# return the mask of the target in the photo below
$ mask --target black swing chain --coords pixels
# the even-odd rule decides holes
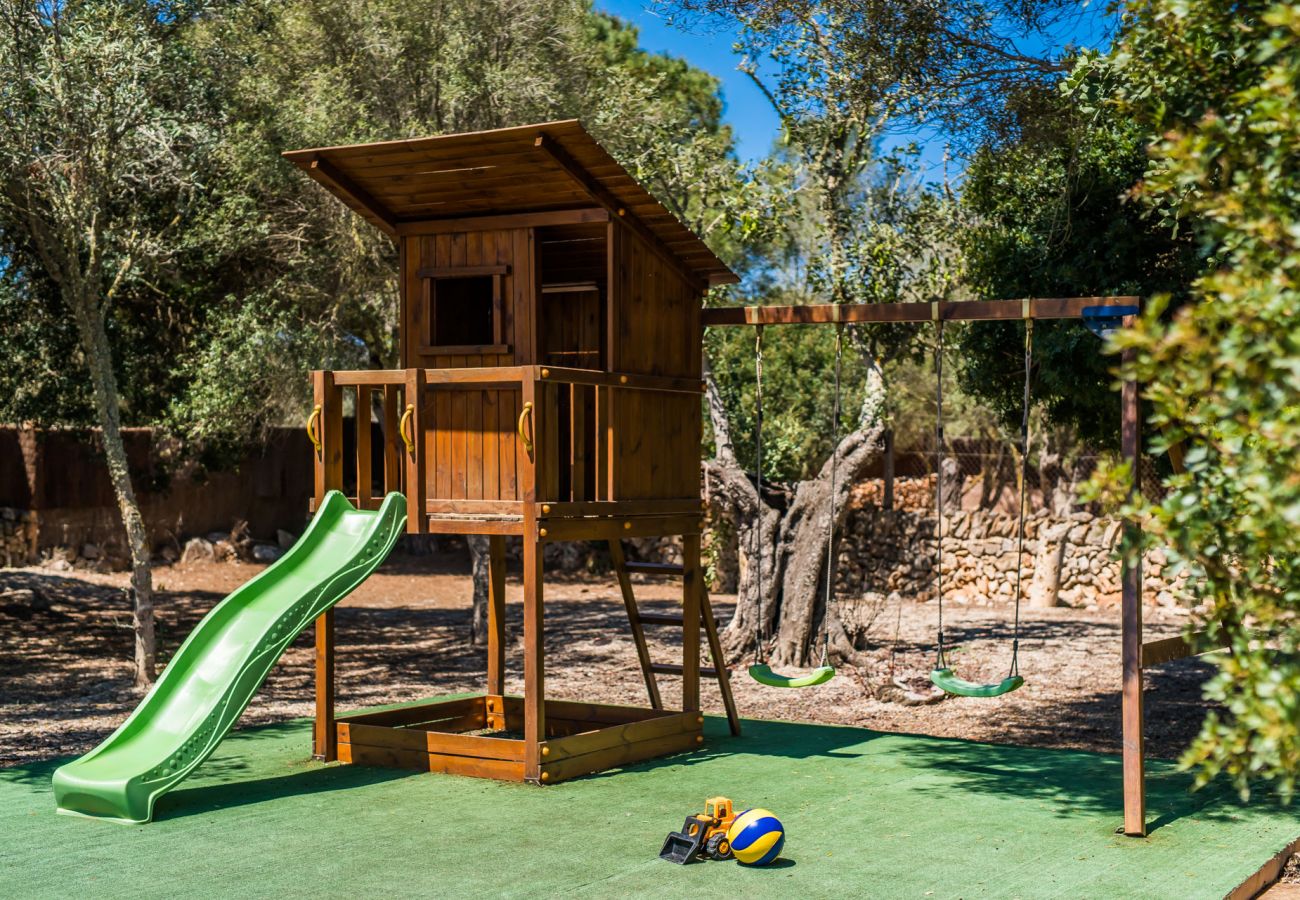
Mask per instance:
[[[935,358],[936,392],[935,442],[934,457],[935,481],[936,527],[935,588],[936,592],[938,616],[936,669],[946,669],[943,620],[942,560],[943,542],[943,479],[942,475],[943,443],[942,361],[943,355],[943,320],[935,318],[936,333]]]
[[[1019,633],[1025,527],[1025,503],[1027,488],[1032,361],[1033,318],[1026,318],[1024,342],[1024,379],[1020,441],[1020,472],[1018,526],[1018,536],[1012,654],[1010,676],[1018,676]]]
[[[835,538],[837,507],[836,480],[840,430],[841,374],[843,323],[836,323],[832,425],[833,440],[830,463],[830,502],[827,544],[826,580],[823,620],[823,638],[820,665],[827,666],[830,627],[829,623],[833,594],[835,570]]]

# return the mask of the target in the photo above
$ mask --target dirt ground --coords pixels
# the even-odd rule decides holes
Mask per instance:
[[[875,699],[872,690],[886,679],[896,608],[884,610],[872,641],[876,668],[848,672],[813,690],[779,690],[755,684],[738,668],[732,682],[742,716],[858,725],[881,730],[966,738],[984,741],[1117,752],[1120,744],[1118,688],[1120,676],[1118,611],[1061,609],[1028,612],[1022,625],[1021,665],[1026,687],[999,700],[952,698],[933,705],[907,706]],[[124,574],[59,573],[29,568],[0,570],[0,766],[86,751],[119,724],[139,699],[130,682],[131,635]],[[346,709],[482,688],[484,652],[468,646],[470,580],[465,555],[395,556],[340,606],[337,614],[339,707]],[[644,689],[621,601],[612,575],[554,579],[547,584],[547,691],[551,697],[629,703],[644,703]],[[227,593],[261,570],[255,563],[180,564],[156,570],[158,629],[163,660],[171,654],[200,617]],[[1147,747],[1152,756],[1175,757],[1195,733],[1205,711],[1199,687],[1213,667],[1203,660],[1182,660],[1147,672]],[[945,608],[950,643],[962,645],[958,666],[964,677],[1000,679],[1009,659],[1010,609]],[[242,724],[271,722],[312,713],[312,644],[308,632],[289,649],[243,717]],[[934,604],[904,603],[896,670],[922,678],[932,662]],[[667,612],[680,603],[673,584],[654,579],[636,585],[644,610]],[[519,581],[512,576],[507,587],[507,628],[515,641],[523,628]],[[1147,616],[1148,638],[1178,633],[1182,619],[1149,606]],[[681,632],[650,626],[656,658],[672,661]],[[509,655],[507,691],[522,691],[522,661],[517,651]],[[728,621],[735,597],[712,597],[720,623]],[[717,688],[705,680],[705,707],[721,713]],[[667,702],[672,703],[676,679],[661,676]]]

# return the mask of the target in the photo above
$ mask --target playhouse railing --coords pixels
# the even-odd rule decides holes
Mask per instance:
[[[315,403],[307,426],[315,451],[317,503],[329,489],[345,490],[360,508],[377,508],[385,492],[401,489],[408,497],[409,532],[455,531],[457,520],[513,520],[522,515],[524,502],[546,503],[549,514],[560,516],[695,513],[698,509],[699,381],[548,366],[517,366],[482,368],[327,371],[313,372]],[[344,429],[346,408],[355,410],[353,429]],[[366,426],[374,416],[378,429]]]

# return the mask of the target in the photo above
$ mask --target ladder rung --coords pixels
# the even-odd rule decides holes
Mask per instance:
[[[683,671],[683,667],[677,664],[657,663],[651,663],[651,670],[657,674],[681,675]],[[701,666],[698,673],[703,677],[717,678],[717,671],[714,667]]]
[[[623,566],[628,573],[637,573],[649,575],[684,575],[684,567],[678,564],[672,563],[646,562],[635,562],[629,561]]]
[[[682,614],[667,614],[647,612],[640,612],[638,615],[638,621],[643,624],[660,625],[671,625],[681,627],[684,625],[684,618]]]

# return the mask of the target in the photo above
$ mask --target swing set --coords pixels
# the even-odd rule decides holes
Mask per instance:
[[[1027,324],[1044,319],[1077,319],[1100,338],[1130,325],[1138,310],[1138,297],[1117,296],[953,302],[712,308],[703,311],[701,323],[706,327],[750,326],[757,328],[787,324],[934,323],[936,328],[953,321],[1022,320]],[[1141,560],[1136,555],[1125,553],[1121,559],[1122,754],[1124,817],[1123,833],[1130,836],[1146,835],[1143,671],[1146,667],[1221,649],[1223,642],[1202,634],[1143,641]],[[1018,610],[1011,670],[1007,678],[988,686],[962,681],[940,655],[936,639],[936,666],[930,680],[945,691],[973,696],[997,696],[1016,689],[1024,683],[1017,669]],[[1121,389],[1121,458],[1136,470],[1141,458],[1139,385],[1126,378]],[[750,674],[759,683],[779,687],[805,687],[826,682],[835,674],[823,650],[823,666],[806,676],[781,676],[758,661]],[[1133,519],[1123,521],[1125,546],[1137,546],[1141,526]],[[1026,341],[1026,366],[1032,366],[1032,339]],[[936,434],[942,435],[941,399]],[[828,575],[833,576],[833,554],[828,560]],[[1132,361],[1131,350],[1124,352],[1123,363]],[[942,588],[941,571],[936,573],[936,585]],[[1022,442],[1026,430],[1022,417]]]
[[[837,446],[840,438],[841,376],[844,327],[854,322],[932,322],[935,330],[936,415],[934,449],[936,531],[935,587],[937,602],[936,659],[929,679],[942,692],[958,696],[986,698],[1004,695],[1024,685],[1018,662],[1022,589],[1021,566],[1017,565],[1014,589],[1014,609],[1010,665],[1006,678],[984,684],[959,678],[949,661],[943,626],[943,547],[944,497],[941,468],[944,446],[942,382],[945,322],[1019,318],[1024,321],[1023,386],[1019,441],[1020,461],[1017,525],[1017,561],[1023,556],[1027,465],[1033,357],[1033,324],[1036,318],[1079,317],[1098,337],[1106,336],[1139,310],[1131,297],[917,304],[743,308],[743,322],[730,310],[709,310],[706,325],[749,324],[755,326],[755,484],[761,491],[763,450],[763,337],[766,324],[835,323],[834,376],[832,416],[833,445]],[[829,660],[829,625],[835,575],[834,541],[837,510],[837,458],[834,451],[829,462],[830,502],[820,659],[819,666],[805,676],[776,673],[764,659],[769,638],[764,612],[761,608],[755,624],[755,662],[747,669],[751,679],[763,685],[780,688],[804,688],[826,683],[837,673]],[[754,529],[754,559],[758,560],[756,582],[761,605],[763,594],[761,529]]]

